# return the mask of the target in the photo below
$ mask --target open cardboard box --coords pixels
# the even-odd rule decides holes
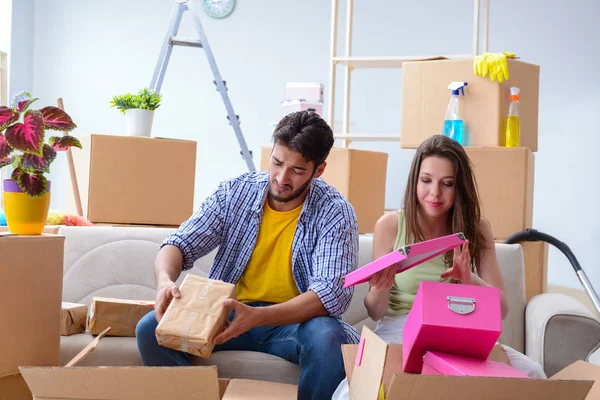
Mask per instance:
[[[600,367],[581,361],[577,361],[547,380],[512,378],[448,376],[409,374],[402,373],[402,344],[387,344],[367,327],[363,327],[362,338],[364,344],[359,355],[359,345],[343,345],[342,349],[346,372],[349,381],[350,400],[377,400],[382,381],[386,400],[410,400],[417,399],[430,400],[439,399],[450,400],[481,399],[491,400],[510,399],[520,399],[535,400],[539,399],[576,400],[600,399]]]
[[[296,399],[298,386],[278,383],[237,379],[219,379],[216,366],[196,367],[76,367],[86,356],[96,349],[101,339],[110,330],[110,326],[101,333],[64,367],[19,367],[21,373],[33,395],[33,400],[154,400],[181,399],[192,400],[196,399],[209,400],[251,400],[266,399],[289,400]]]

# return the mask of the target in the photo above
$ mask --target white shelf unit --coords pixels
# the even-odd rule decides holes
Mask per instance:
[[[460,58],[471,57],[478,54],[479,46],[480,0],[474,0],[473,35],[473,50],[471,55],[404,56],[352,56],[353,6],[355,0],[346,0],[345,56],[337,55],[338,18],[339,0],[331,0],[330,52],[330,70],[328,91],[328,121],[333,131],[335,139],[342,139],[343,147],[348,147],[351,141],[400,141],[400,132],[385,134],[353,133],[349,132],[350,114],[351,75],[353,70],[359,68],[368,68],[372,69],[383,68],[402,68],[403,62],[430,60],[449,58]],[[344,89],[342,127],[341,132],[336,132],[335,120],[336,87],[337,79],[337,66],[344,66]],[[483,51],[486,53],[488,46],[489,0],[483,0],[484,26]]]

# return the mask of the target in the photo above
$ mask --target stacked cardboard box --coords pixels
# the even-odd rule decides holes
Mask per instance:
[[[5,235],[0,235],[0,274],[3,288],[0,292],[0,301],[3,305],[0,312],[0,398],[13,400],[32,399],[31,395],[19,373],[19,366],[58,366],[60,342],[59,323],[61,308],[63,264],[64,237],[52,235],[28,236]]]
[[[538,126],[539,66],[511,59],[507,60],[511,79],[500,83],[473,74],[473,59],[412,62],[403,64],[402,121],[401,148],[416,148],[428,137],[441,131],[450,96],[449,83],[455,81],[468,82],[463,95],[459,96],[460,106],[460,115],[464,122],[466,134],[465,149],[473,165],[481,202],[483,216],[490,222],[496,242],[503,242],[513,234],[532,227],[535,154],[538,148]],[[521,243],[524,249],[527,299],[546,290],[548,245],[543,242]],[[505,148],[505,120],[510,102],[510,89],[513,85],[520,88],[521,147]]]
[[[83,150],[74,148],[72,152],[84,216],[94,224],[117,225],[178,226],[192,215],[193,208],[196,161],[196,142],[192,141],[156,138],[120,136],[94,134],[79,138],[82,144]],[[75,197],[70,187],[67,195],[68,211],[76,215]]]

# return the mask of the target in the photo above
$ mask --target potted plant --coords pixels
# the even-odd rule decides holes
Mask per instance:
[[[72,146],[81,148],[80,142],[72,136],[68,135],[49,137],[46,143],[46,130],[69,132],[76,127],[69,115],[58,107],[50,106],[35,110],[28,108],[38,99],[25,92],[21,92],[14,97],[10,107],[0,106],[0,168],[12,165],[13,171],[10,178],[3,181],[5,215],[10,232],[18,234],[41,234],[47,218],[50,201],[50,192],[51,186],[45,175],[49,172],[49,167],[56,157],[58,151],[63,151]]]
[[[128,136],[143,136],[150,137],[153,120],[154,111],[160,106],[162,96],[158,93],[150,90],[147,88],[143,88],[136,94],[127,93],[122,95],[114,96],[111,102],[111,107],[115,107],[125,115],[127,132]]]

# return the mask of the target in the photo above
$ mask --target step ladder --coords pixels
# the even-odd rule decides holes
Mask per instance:
[[[149,89],[159,93],[161,88],[172,51],[174,46],[182,46],[195,47],[203,49],[205,53],[214,77],[213,83],[214,83],[221,96],[227,112],[227,118],[235,133],[241,149],[240,153],[245,161],[250,171],[256,171],[252,158],[252,152],[249,151],[240,127],[239,116],[235,114],[232,104],[227,93],[228,90],[226,82],[222,79],[199,17],[194,8],[193,1],[185,0],[176,0],[174,5],[167,32],[164,39],[159,56],[152,78]],[[176,36],[180,26],[181,19],[185,11],[190,11],[198,35],[198,39],[189,39]]]
[[[418,56],[378,56],[356,57],[352,55],[353,15],[354,0],[346,0],[345,51],[345,55],[341,56],[337,55],[338,37],[338,18],[339,0],[331,0],[331,14],[329,59],[330,63],[328,105],[328,122],[334,133],[334,138],[342,140],[342,147],[348,147],[352,141],[367,141],[371,142],[384,141],[400,142],[400,132],[387,134],[357,133],[349,132],[350,122],[350,110],[351,74],[354,69],[361,68],[373,69],[384,68],[402,68],[404,62],[417,61],[440,58],[463,58],[472,57],[479,54],[480,0],[473,0],[473,47],[472,54],[460,55]],[[341,132],[336,131],[335,124],[335,114],[337,69],[337,65],[344,66],[344,89],[342,127]],[[489,0],[483,0],[483,14],[484,18],[483,33],[483,51],[488,52]]]

